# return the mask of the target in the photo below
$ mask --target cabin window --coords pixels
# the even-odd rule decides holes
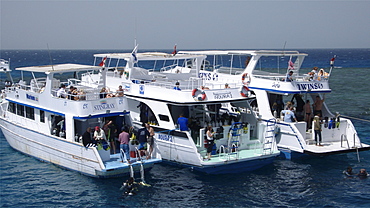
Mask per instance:
[[[52,129],[51,130],[51,134],[57,136],[65,138],[65,117],[63,116],[55,115],[51,115],[51,125]]]
[[[169,116],[160,114],[158,115],[161,121],[164,121],[169,122],[170,121]]]
[[[25,109],[26,107],[26,118],[28,118],[34,120],[34,108],[28,107],[26,105]]]
[[[16,112],[16,104],[11,102],[10,102],[8,107],[8,111],[15,114]]]
[[[41,110],[40,111],[40,122],[45,123],[45,111]]]
[[[24,117],[24,106],[22,105],[17,104],[17,115],[19,115]]]

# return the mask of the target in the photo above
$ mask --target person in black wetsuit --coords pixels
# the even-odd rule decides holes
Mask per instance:
[[[136,194],[136,192],[133,192],[137,190],[136,183],[135,181],[134,183],[134,178],[132,177],[130,177],[127,181],[123,183],[121,189],[119,190],[126,189],[124,193],[122,194],[125,195],[129,195],[131,196]]]
[[[91,129],[89,126],[82,136],[82,142],[85,147],[89,147],[90,146],[96,145],[95,139],[94,141],[91,137]]]

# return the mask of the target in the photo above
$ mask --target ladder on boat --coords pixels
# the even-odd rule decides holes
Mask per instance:
[[[263,154],[271,154],[273,151],[273,146],[275,142],[275,128],[279,128],[277,127],[276,126],[276,118],[271,118],[271,119],[266,121],[266,127],[264,136],[263,149]]]
[[[234,123],[233,123],[230,129],[229,137],[228,142],[228,146],[229,150],[228,154],[229,160],[232,159],[238,159],[239,157],[239,151],[238,151],[240,140],[241,135],[243,127],[243,124],[240,122],[236,122]]]

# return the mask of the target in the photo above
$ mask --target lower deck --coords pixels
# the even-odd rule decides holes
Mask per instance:
[[[145,164],[152,164],[161,162],[161,159],[156,158],[146,159],[145,157],[139,158],[130,158],[130,164],[126,161],[123,161],[122,157],[120,153],[118,153],[110,155],[110,160],[105,161],[104,164],[107,171],[116,169],[125,168],[129,167],[131,165],[134,169],[136,172],[138,169],[143,164],[145,167]]]
[[[248,149],[240,150],[236,152],[226,153],[220,153],[214,150],[211,154],[211,158],[210,160],[206,159],[207,157],[207,151],[208,150],[204,149],[199,152],[203,156],[203,160],[202,164],[218,163],[223,162],[229,162],[241,160],[247,160],[245,161],[251,160],[255,160],[259,158],[263,158],[274,157],[278,155],[279,155],[279,151],[273,152],[269,150],[257,149]]]

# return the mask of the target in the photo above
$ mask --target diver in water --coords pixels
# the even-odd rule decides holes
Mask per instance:
[[[123,183],[121,188],[119,189],[121,190],[126,189],[124,193],[122,194],[131,196],[133,195],[136,195],[136,192],[133,191],[137,191],[136,182],[134,182],[134,178],[132,177],[130,177],[127,181]]]

